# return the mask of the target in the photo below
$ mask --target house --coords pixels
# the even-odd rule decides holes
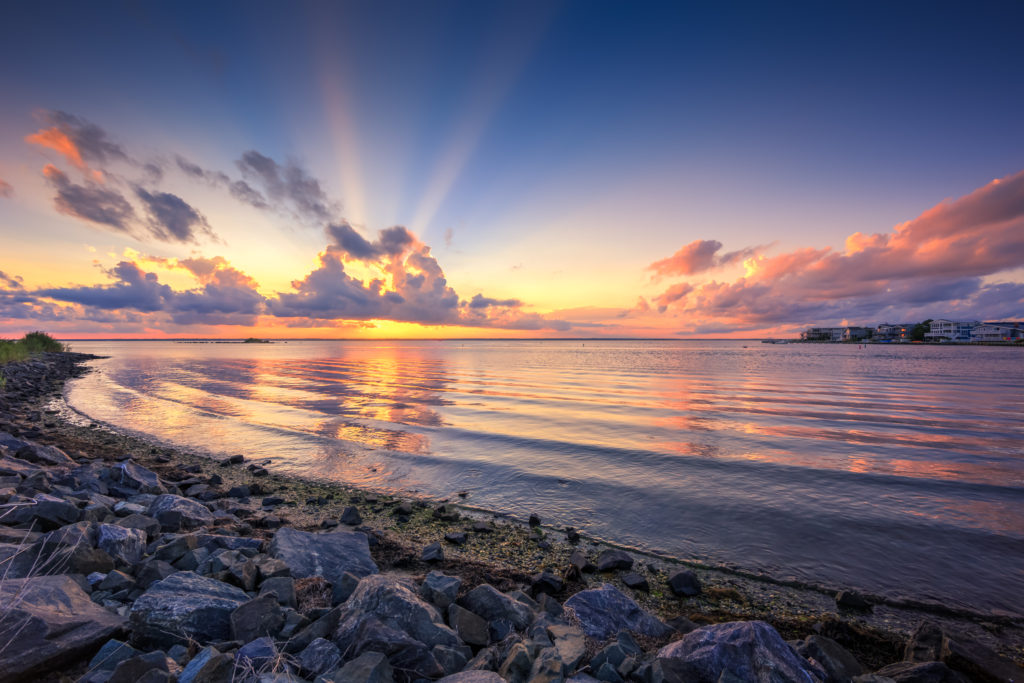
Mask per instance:
[[[972,341],[971,333],[975,326],[980,325],[980,321],[957,321],[945,319],[938,319],[931,322],[930,327],[930,331],[925,334],[925,340],[936,342],[948,341],[952,342],[963,343]]]
[[[1024,322],[1018,321],[995,321],[983,323],[974,327],[971,332],[971,341],[976,342],[991,342],[1014,341],[1024,339]]]
[[[812,327],[801,333],[801,340],[808,341],[823,341],[830,342],[853,341],[865,339],[870,337],[872,333],[871,328],[861,327]]]
[[[911,323],[894,324],[888,323],[882,323],[877,326],[872,337],[873,341],[894,341],[905,342],[910,341],[915,324]]]

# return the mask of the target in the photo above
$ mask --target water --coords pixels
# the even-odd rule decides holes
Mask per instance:
[[[548,523],[573,525],[597,537],[639,548],[820,584],[1024,615],[1024,357],[1018,349],[921,346],[771,345],[752,342],[676,342],[652,341],[418,342],[292,342],[272,345],[151,342],[77,342],[74,350],[112,356],[94,364],[98,371],[72,383],[68,403],[96,419],[214,454],[238,453],[269,458],[280,471],[385,490],[444,497],[466,489],[471,504],[524,517],[535,511]]]

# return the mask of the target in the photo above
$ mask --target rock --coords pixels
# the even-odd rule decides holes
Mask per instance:
[[[335,676],[326,678],[324,683],[393,683],[393,677],[392,668],[385,656],[378,652],[366,652],[348,662]]]
[[[854,677],[864,673],[864,669],[852,654],[832,639],[817,635],[810,635],[796,649],[799,654],[805,658],[809,659],[813,658],[825,671],[828,683],[844,683]]]
[[[272,637],[262,637],[248,642],[237,650],[235,657],[235,678],[244,678],[246,673],[250,671],[259,672],[275,662],[279,653]]]
[[[16,458],[35,464],[51,467],[74,467],[78,464],[72,459],[62,450],[53,446],[27,443],[13,452]]]
[[[570,557],[570,565],[578,571],[582,573],[592,573],[597,571],[597,566],[590,561],[582,551],[574,550]]]
[[[148,507],[143,505],[126,501],[119,501],[113,505],[113,510],[116,516],[125,517],[135,514],[146,514]]]
[[[690,597],[698,595],[702,592],[702,587],[698,578],[694,572],[689,570],[681,570],[672,574],[668,580],[668,584],[672,592],[676,595]]]
[[[489,628],[486,620],[470,611],[453,603],[448,606],[448,620],[450,625],[462,640],[470,645],[479,647],[486,646],[489,642]]]
[[[516,643],[510,650],[504,661],[499,669],[498,673],[502,678],[511,683],[523,683],[527,679],[532,667],[532,661],[526,647],[521,643]]]
[[[151,559],[146,561],[136,573],[136,582],[140,588],[144,590],[148,588],[157,581],[164,579],[178,571],[166,561]]]
[[[662,637],[672,633],[671,628],[640,608],[634,601],[610,584],[604,584],[599,588],[582,591],[574,595],[565,602],[565,608],[572,611],[578,619],[585,634],[598,640],[604,641],[622,630],[626,630],[652,637]]]
[[[419,593],[425,599],[443,611],[455,601],[462,581],[456,577],[448,576],[438,571],[432,571],[425,578],[420,587]]]
[[[332,606],[345,602],[352,594],[358,586],[360,579],[350,572],[345,572],[342,576],[340,580],[332,585]]]
[[[217,580],[200,576],[183,570],[153,584],[133,604],[130,615],[133,631],[132,642],[141,645],[167,645],[186,642],[192,638],[201,645],[229,639],[231,630],[231,613],[250,599],[238,588]]]
[[[269,550],[270,555],[285,562],[295,578],[322,576],[331,583],[339,582],[346,571],[360,577],[376,574],[378,570],[370,555],[366,536],[360,533],[341,530],[325,533],[309,533],[285,527],[276,532]]]
[[[876,671],[874,675],[885,677],[899,683],[970,683],[970,679],[951,669],[944,663],[935,661],[922,663],[912,662],[901,662],[888,665]]]
[[[131,529],[141,529],[146,535],[147,541],[151,541],[159,535],[161,528],[160,523],[154,518],[142,514],[132,513],[118,520],[116,525]]]
[[[155,669],[165,673],[169,672],[166,654],[161,651],[157,651],[137,655],[121,661],[113,671],[107,683],[136,683],[143,679],[144,675]]]
[[[480,670],[468,670],[439,679],[436,683],[505,683],[505,680],[498,674],[492,671]]]
[[[638,573],[630,572],[621,577],[624,584],[631,589],[638,590],[649,593],[650,587],[647,579]]]
[[[533,527],[537,527],[541,525],[541,518],[536,513],[532,513],[529,518],[528,522],[529,526]]]
[[[456,545],[463,545],[467,542],[468,538],[467,534],[464,532],[452,532],[446,534],[444,538],[449,543]]]
[[[191,529],[213,524],[214,516],[206,506],[198,502],[172,494],[162,494],[157,497],[149,507],[148,514],[160,522],[162,529],[169,531],[176,531],[180,529]]]
[[[160,481],[158,476],[153,472],[129,460],[118,464],[111,468],[112,478],[116,479],[118,484],[137,490],[141,493],[160,494],[166,493],[167,489]]]
[[[334,639],[335,643],[346,656],[359,655],[368,652],[378,652],[385,655],[392,667],[401,671],[408,680],[419,678],[433,679],[443,675],[444,671],[433,655],[429,646],[423,642],[412,637],[405,632],[388,626],[372,613],[351,614],[351,616],[340,623]]]
[[[249,601],[233,610],[230,615],[231,638],[244,642],[248,642],[264,636],[276,637],[284,625],[285,618],[277,599],[277,595],[264,595]]]
[[[578,543],[580,539],[580,534],[575,528],[570,526],[571,527],[566,527],[565,532],[568,543],[574,544]]]
[[[363,520],[357,508],[353,506],[347,506],[344,510],[339,521],[343,524],[351,526],[358,526],[362,524]]]
[[[762,621],[720,623],[703,627],[684,635],[681,639],[662,648],[658,653],[659,658],[676,660],[681,669],[691,680],[714,682],[721,680],[723,676],[733,680],[785,683],[815,683],[823,677],[822,673],[797,654],[793,647],[786,643],[774,628]]]
[[[317,638],[297,656],[300,668],[307,676],[313,677],[333,671],[341,665],[342,659],[339,649],[331,642],[322,638]]]
[[[564,609],[558,601],[546,593],[544,593],[539,596],[537,601],[539,609],[551,616],[559,619],[563,617],[564,613]]]
[[[100,524],[97,531],[97,546],[122,563],[132,565],[140,561],[143,557],[146,545],[146,533],[140,529],[122,527],[118,525]]]
[[[82,515],[76,505],[61,498],[44,493],[39,493],[30,500],[28,505],[15,508],[10,517],[16,522],[26,524],[34,524],[34,528],[49,531],[77,522]]]
[[[294,580],[290,577],[273,577],[263,581],[260,585],[259,591],[261,595],[274,595],[279,604],[291,607],[296,607],[296,596],[294,584]]]
[[[230,488],[225,497],[234,498],[249,498],[251,495],[251,490],[249,486],[243,485],[238,485]]]
[[[440,543],[436,542],[430,544],[423,548],[420,557],[421,561],[429,563],[436,563],[444,561],[444,554]]]
[[[842,608],[846,608],[856,610],[871,610],[872,604],[868,599],[856,592],[847,590],[841,590],[835,596],[835,600],[837,605]]]
[[[178,683],[231,683],[234,667],[234,656],[220,653],[216,648],[208,646],[199,651],[188,663],[178,677]]]
[[[533,595],[547,594],[554,595],[562,591],[564,586],[561,578],[548,571],[544,571],[531,577],[531,585],[530,590]]]
[[[489,621],[508,620],[516,629],[523,630],[532,622],[532,612],[528,606],[501,593],[488,584],[482,584],[471,591],[463,598],[462,603],[467,609]]]
[[[547,632],[567,671],[573,671],[581,664],[587,652],[587,646],[585,636],[579,628],[566,624],[552,624],[547,627]]]
[[[938,661],[942,659],[942,652],[944,635],[940,626],[933,621],[925,619],[920,622],[910,636],[904,650],[904,661],[915,662],[923,662]]]
[[[535,659],[528,680],[532,683],[561,683],[563,679],[563,673],[565,668],[557,650],[553,648],[542,648]]]
[[[31,679],[73,663],[93,652],[124,625],[124,619],[96,605],[75,581],[67,576],[37,576],[32,578],[17,579],[7,578],[0,582],[0,603],[5,605],[3,617],[0,621],[0,641],[4,646],[0,653],[0,676],[5,680]]]
[[[1024,681],[1024,669],[1013,662],[1000,656],[989,648],[978,642],[945,634],[943,639],[942,660],[951,668],[965,675],[971,679],[988,683],[1006,683]]]
[[[120,662],[142,653],[124,642],[116,639],[111,639],[105,643],[89,662],[88,667],[89,671],[113,671]]]
[[[602,572],[622,569],[625,570],[629,569],[633,566],[634,560],[630,555],[620,550],[614,549],[606,549],[599,554],[597,560],[597,569]]]
[[[362,579],[354,593],[343,606],[335,639],[340,647],[342,641],[350,642],[362,616],[372,615],[390,628],[400,631],[429,646],[440,645],[456,646],[460,644],[458,636],[445,624],[438,610],[420,598],[404,583],[391,576],[373,575]]]
[[[130,576],[122,572],[114,570],[108,573],[98,585],[96,589],[107,591],[114,593],[124,589],[133,587],[136,581]]]
[[[482,521],[476,521],[472,526],[472,530],[477,533],[483,533],[488,534],[493,532],[493,528],[490,523]]]

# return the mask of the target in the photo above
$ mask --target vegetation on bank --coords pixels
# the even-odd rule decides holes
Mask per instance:
[[[10,362],[23,360],[36,353],[47,352],[59,352],[68,350],[67,345],[61,343],[42,331],[37,331],[26,334],[19,340],[0,340],[0,365]]]

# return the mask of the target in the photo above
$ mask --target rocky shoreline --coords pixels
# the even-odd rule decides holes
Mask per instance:
[[[158,445],[61,414],[61,393],[65,380],[85,371],[90,356],[63,352],[0,367],[5,380],[0,387],[0,683],[35,680],[106,682],[336,681],[375,683],[440,680],[450,683],[585,681],[687,682],[766,681],[1024,681],[1024,622],[1010,615],[971,615],[935,606],[904,604],[843,591],[837,594],[637,553],[592,542],[570,530],[546,527],[538,517],[521,524],[452,502],[402,499],[340,486],[281,477],[244,454],[217,460]]]

